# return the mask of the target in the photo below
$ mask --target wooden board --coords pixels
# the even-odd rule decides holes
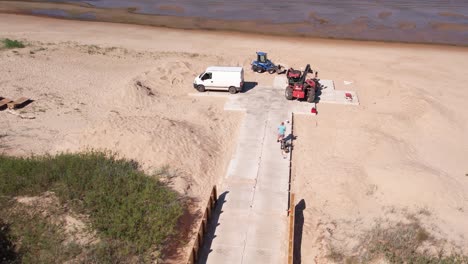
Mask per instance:
[[[6,108],[7,104],[11,102],[12,102],[12,100],[7,98],[3,98],[5,99],[0,100],[0,110],[4,108]]]
[[[289,231],[288,250],[288,259],[287,263],[289,264],[293,264],[294,260],[294,236],[295,212],[295,202],[294,204],[295,194],[291,192],[290,197],[289,216]]]
[[[30,100],[31,99],[24,97],[22,97],[12,102],[7,103],[9,109],[14,109],[22,105]]]

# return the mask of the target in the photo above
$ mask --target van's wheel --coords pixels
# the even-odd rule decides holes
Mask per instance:
[[[205,92],[205,86],[201,85],[198,85],[197,88],[198,91],[201,92]]]
[[[269,70],[268,71],[269,74],[274,74],[276,71],[276,69],[271,69]]]
[[[311,103],[315,101],[315,90],[312,89],[308,90],[307,101],[307,102]]]
[[[230,86],[228,90],[229,92],[229,93],[233,94],[237,93],[237,89],[235,87],[231,86],[231,88]]]
[[[293,98],[293,92],[292,88],[288,87],[285,90],[285,98],[288,100],[292,100]]]

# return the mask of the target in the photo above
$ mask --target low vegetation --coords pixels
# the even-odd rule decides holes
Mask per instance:
[[[39,214],[32,214],[26,206],[15,205],[13,201],[2,200],[0,205],[0,209],[2,213],[2,218],[0,224],[0,255],[4,259],[0,259],[0,263],[62,263],[78,255],[81,251],[78,245],[73,243],[62,243],[65,239],[65,235],[59,226],[51,224]]]
[[[81,260],[92,263],[108,263],[125,262],[136,258],[142,261],[149,256],[164,249],[164,246],[175,233],[175,227],[179,218],[183,212],[183,206],[177,194],[155,178],[141,172],[135,162],[119,159],[110,154],[92,152],[80,154],[65,154],[50,156],[19,158],[0,155],[0,235],[0,253],[7,252],[6,256],[22,260],[35,259],[35,263],[48,263],[55,262],[62,256],[61,262],[73,258],[80,254]],[[63,232],[49,223],[40,215],[30,214],[12,198],[19,196],[36,196],[50,190],[60,199],[60,203],[70,207],[76,212],[89,215],[92,225],[100,239],[99,243],[86,248],[77,249],[76,245],[63,245]]]
[[[378,224],[361,238],[358,246],[352,256],[347,256],[335,248],[332,248],[328,257],[332,260],[339,263],[371,263],[379,260],[384,259],[390,263],[407,263],[442,264],[449,263],[457,264],[468,263],[468,257],[456,254],[445,256],[441,250],[437,255],[426,253],[423,248],[429,245],[437,247],[440,246],[437,240],[433,238],[419,222],[417,219],[412,218],[409,223],[398,223],[384,227]]]
[[[25,46],[25,44],[20,41],[16,40],[12,40],[7,38],[1,41],[4,47],[8,49],[20,48],[24,48]]]

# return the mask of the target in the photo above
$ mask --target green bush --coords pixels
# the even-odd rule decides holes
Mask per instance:
[[[17,205],[11,206],[12,202],[2,199],[0,207],[2,210],[2,218],[0,222],[4,222],[3,227],[3,231],[8,240],[3,249],[0,248],[0,252],[7,251],[8,254],[3,261],[0,253],[0,263],[62,263],[75,257],[82,252],[77,244],[71,243],[66,244],[61,242],[65,241],[65,236],[61,228],[48,222],[41,214],[31,214],[26,206]]]
[[[4,47],[9,49],[18,48],[23,48],[26,46],[23,43],[17,40],[12,40],[7,38],[2,40]]]
[[[11,229],[10,225],[6,224],[4,220],[0,219],[0,263],[7,263],[14,262],[17,258],[17,254],[15,251],[14,245],[12,241],[13,239],[11,233]]]
[[[62,203],[68,203],[78,212],[89,214],[93,226],[101,236],[110,241],[120,241],[127,247],[123,250],[137,254],[145,253],[152,249],[161,249],[170,236],[175,234],[175,227],[179,218],[184,212],[178,195],[156,179],[150,177],[139,170],[135,162],[127,161],[105,153],[92,152],[79,154],[62,154],[55,156],[49,156],[21,158],[0,155],[0,195],[11,197],[21,195],[38,195],[46,191],[54,191]]]

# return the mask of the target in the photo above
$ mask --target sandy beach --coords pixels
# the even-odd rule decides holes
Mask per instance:
[[[289,38],[236,33],[167,29],[147,26],[63,20],[2,14],[0,18],[0,38],[19,39],[29,44],[25,49],[0,50],[0,96],[11,98],[28,97],[35,101],[18,112],[35,119],[22,119],[5,111],[0,111],[0,151],[10,155],[53,154],[66,151],[74,152],[89,149],[104,149],[138,161],[148,173],[167,165],[174,176],[170,180],[174,189],[204,204],[212,186],[221,183],[235,147],[243,114],[223,110],[224,98],[191,97],[193,78],[210,65],[244,66],[246,81],[257,82],[259,87],[272,85],[272,75],[252,73],[249,66],[257,50],[267,51],[274,62],[302,69],[308,62],[321,78],[334,80],[337,89],[355,90],[359,94],[360,107],[318,104],[318,116],[296,115],[293,125],[297,138],[293,152],[292,189],[301,205],[299,217],[303,220],[296,224],[299,252],[302,263],[328,263],[331,252],[338,250],[345,256],[357,255],[362,248],[361,238],[378,223],[388,225],[416,220],[436,241],[424,244],[428,254],[437,254],[442,247],[445,252],[468,252],[468,161],[468,134],[467,88],[468,48],[446,46]],[[177,263],[187,258],[187,251],[182,248],[172,262]]]
[[[156,1],[140,0],[130,2],[119,0],[103,0],[95,1],[83,0],[67,1],[63,0],[49,1],[23,1],[1,0],[0,5],[0,13],[32,15],[68,19],[90,21],[99,21],[154,26],[181,29],[216,30],[236,32],[246,32],[263,35],[295,36],[338,39],[371,40],[414,43],[445,44],[464,46],[468,45],[468,28],[465,15],[468,11],[466,4],[461,0],[444,1],[434,0],[422,2],[415,0],[392,2],[378,2],[367,0],[352,1],[336,0],[325,1],[317,0],[310,1],[302,0],[292,2],[259,0],[249,1],[243,0],[235,2],[214,2],[207,0],[160,2]]]

